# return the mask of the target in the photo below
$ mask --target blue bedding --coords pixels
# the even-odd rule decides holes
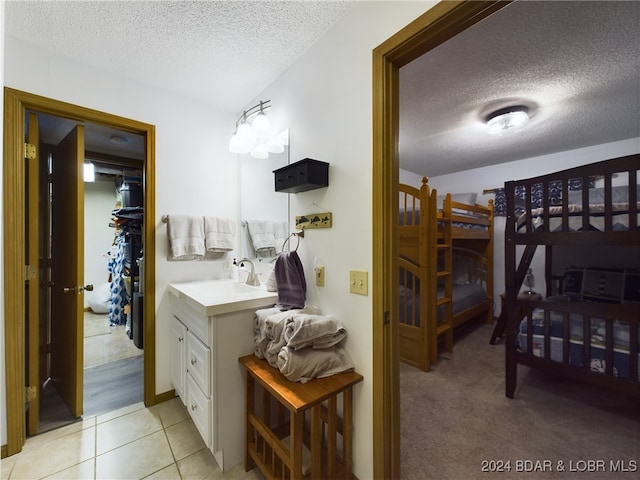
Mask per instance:
[[[629,323],[613,320],[613,340],[614,344],[613,359],[613,371],[615,377],[630,379],[629,345],[630,329]],[[589,367],[593,371],[604,373],[606,366],[605,357],[606,323],[605,319],[591,318],[589,327],[590,337]],[[569,318],[569,365],[583,368],[584,335],[583,322],[583,316],[571,314]],[[550,359],[563,364],[563,315],[557,312],[550,311]],[[534,356],[541,357],[545,356],[544,325],[544,309],[534,309],[532,316],[532,352]],[[518,333],[518,348],[523,352],[527,353],[527,321],[525,317],[520,323]],[[640,341],[640,329],[635,332]]]

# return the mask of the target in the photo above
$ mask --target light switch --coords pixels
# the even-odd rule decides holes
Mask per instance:
[[[315,272],[316,286],[324,286],[324,266],[319,266],[315,267]]]
[[[368,295],[368,271],[350,270],[349,275],[349,281],[350,293],[353,293],[363,295]]]

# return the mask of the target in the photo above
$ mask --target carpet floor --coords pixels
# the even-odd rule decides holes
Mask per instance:
[[[493,327],[488,325],[473,325],[457,333],[452,354],[441,354],[438,364],[427,373],[401,363],[401,470],[403,479],[450,479],[525,478],[530,479],[581,478],[634,478],[640,470],[640,399],[551,376],[522,366],[518,367],[519,381],[514,400],[505,397],[504,366],[504,344],[489,345]],[[594,471],[589,471],[589,461],[602,463],[591,463]],[[541,470],[534,471],[537,464]]]

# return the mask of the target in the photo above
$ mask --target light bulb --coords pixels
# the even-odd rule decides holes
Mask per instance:
[[[267,148],[266,144],[258,144],[252,149],[250,154],[253,158],[262,159],[267,159],[269,156],[269,152]]]
[[[252,125],[252,129],[254,134],[259,141],[265,141],[270,138],[272,134],[271,130],[272,130],[271,124],[269,120],[265,114],[261,112],[253,120]]]
[[[495,135],[501,135],[509,131],[511,131],[521,127],[528,123],[529,119],[528,110],[525,106],[514,106],[505,108],[492,113],[487,120],[487,124],[490,134]]]

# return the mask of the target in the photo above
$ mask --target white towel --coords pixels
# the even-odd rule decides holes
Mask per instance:
[[[317,349],[328,348],[338,344],[348,335],[343,325],[332,316],[328,316],[308,314],[295,314],[292,321],[285,324],[283,335],[288,347],[297,350],[307,347],[311,347]]]
[[[340,344],[333,347],[319,350],[308,348],[296,351],[287,346],[283,347],[280,351],[278,355],[277,367],[288,380],[305,383],[314,378],[322,378],[340,373],[354,370],[354,364],[349,354]]]
[[[319,310],[314,305],[301,309],[282,311],[278,308],[261,309],[256,311],[254,326],[254,353],[260,358],[265,358],[271,366],[276,367],[278,353],[286,344],[283,334],[284,329],[288,322],[292,322],[294,313],[303,313],[318,314]]]
[[[273,308],[260,309],[255,312],[253,334],[254,332],[254,354],[259,358],[265,358],[265,353],[270,340],[266,335],[265,330],[265,321],[268,316],[279,313],[281,309],[273,307]]]
[[[275,256],[276,250],[275,222],[262,220],[249,220],[247,223],[249,234],[255,251],[257,256]]]
[[[167,231],[169,242],[169,251],[168,260],[200,260],[205,255],[204,224],[202,216],[179,215],[169,215],[167,219]]]
[[[204,216],[204,230],[206,250],[210,252],[224,252],[233,250],[235,246],[234,241],[234,224],[232,220],[213,217],[209,216]]]
[[[289,236],[288,222],[284,221],[285,222],[275,222],[274,232],[276,245],[276,253],[280,253],[283,249],[285,242]]]

